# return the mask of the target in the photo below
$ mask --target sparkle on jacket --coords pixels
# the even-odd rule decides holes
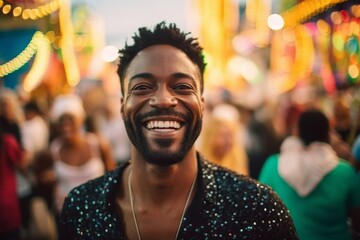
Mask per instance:
[[[248,239],[253,240],[268,239],[298,239],[292,220],[286,207],[274,192],[268,187],[254,180],[230,171],[208,162],[198,154],[198,163],[199,169],[197,178],[198,186],[194,199],[185,213],[179,234],[177,239]],[[115,210],[115,192],[123,173],[129,162],[120,165],[117,169],[99,178],[90,181],[72,190],[65,201],[60,218],[59,239],[127,239],[124,229],[124,222]]]

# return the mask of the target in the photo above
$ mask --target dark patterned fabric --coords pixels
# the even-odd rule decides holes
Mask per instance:
[[[199,171],[197,178],[197,192],[184,217],[178,239],[249,239],[253,240],[262,239],[298,239],[294,226],[287,209],[275,193],[269,188],[247,177],[239,175],[218,166],[210,163],[198,156]],[[66,199],[60,219],[60,239],[128,239],[123,231],[124,225],[121,219],[115,211],[115,192],[124,170],[129,163],[124,163],[115,170],[97,179],[91,181],[74,189]]]

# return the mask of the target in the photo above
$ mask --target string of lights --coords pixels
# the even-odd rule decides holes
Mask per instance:
[[[44,43],[47,39],[40,31],[36,31],[38,32],[35,32],[32,38],[29,43],[21,53],[11,60],[1,65],[0,66],[0,77],[2,77],[12,73],[20,68],[30,61],[30,60],[36,53],[39,47],[41,47],[41,43]]]
[[[75,86],[79,83],[80,79],[80,74],[76,57],[74,50],[74,35],[72,22],[71,17],[71,8],[69,0],[63,0],[60,10],[59,15],[60,28],[62,33],[61,49],[62,53],[65,72],[67,83],[71,86]]]
[[[25,91],[30,92],[40,83],[44,74],[45,73],[48,66],[51,50],[50,42],[49,42],[48,38],[44,36],[41,32],[36,32],[37,37],[36,41],[37,49],[37,53],[35,57],[34,61],[30,70],[26,75],[23,81],[23,86]]]
[[[9,14],[12,10],[14,17],[21,16],[25,20],[30,19],[34,20],[59,10],[59,19],[61,34],[60,48],[62,53],[63,61],[67,82],[70,86],[74,86],[80,81],[80,76],[74,50],[74,36],[72,28],[70,5],[69,0],[52,0],[44,5],[33,8],[24,9],[19,6],[14,6],[5,2],[0,0],[0,10],[5,14]],[[25,91],[31,91],[39,84],[42,76],[46,69],[51,50],[51,41],[42,32],[37,31],[34,35],[29,43],[21,53],[17,56],[4,64],[0,65],[0,77],[8,75],[19,69],[31,60],[35,54],[35,58],[30,70],[26,75],[23,82]]]
[[[52,0],[43,5],[37,6],[33,8],[26,8],[22,6],[18,6],[5,2],[7,1],[0,0],[0,10],[4,15],[11,14],[15,17],[20,17],[24,20],[36,20],[40,18],[42,18],[51,14],[59,10],[61,4],[61,0]]]
[[[285,26],[286,27],[291,27],[295,26],[320,13],[339,3],[345,2],[348,0],[315,0],[317,1],[311,0],[305,0],[298,4],[281,14],[284,20]]]
[[[51,49],[49,40],[47,38],[41,31],[36,31],[33,36],[26,48],[18,55],[14,58],[6,63],[0,66],[0,77],[2,77],[12,73],[20,68],[30,61],[33,57],[35,55],[34,63],[24,80],[24,89],[29,92],[33,89],[39,84],[44,73],[46,69],[50,54]]]

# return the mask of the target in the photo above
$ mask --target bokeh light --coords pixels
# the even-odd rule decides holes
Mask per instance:
[[[101,52],[101,57],[103,61],[107,62],[111,62],[115,61],[118,57],[118,49],[114,46],[106,46]]]
[[[284,19],[278,14],[272,14],[268,17],[267,21],[268,27],[273,30],[279,30],[283,28],[284,26]]]

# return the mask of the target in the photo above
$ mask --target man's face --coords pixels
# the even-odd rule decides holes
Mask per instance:
[[[140,51],[130,64],[124,79],[124,95],[121,102],[122,103],[121,110],[124,120],[127,132],[132,143],[141,154],[147,162],[154,164],[165,166],[179,162],[182,160],[192,147],[201,130],[203,110],[203,100],[200,90],[200,74],[198,69],[182,51],[169,45],[155,45]]]

